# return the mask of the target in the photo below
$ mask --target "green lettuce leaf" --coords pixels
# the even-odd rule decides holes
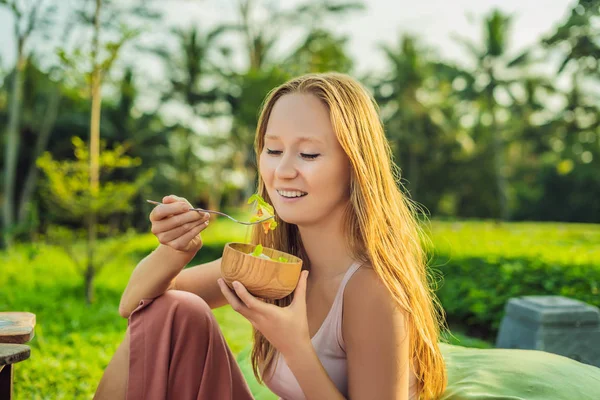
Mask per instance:
[[[269,204],[258,194],[254,194],[248,199],[248,204],[252,204],[255,200],[257,203],[258,208],[263,210],[264,217],[269,216],[273,216],[274,214],[274,210],[273,206]]]
[[[251,217],[250,221],[253,222],[264,219],[268,217],[274,217],[274,210],[273,206],[267,203],[261,196],[257,194],[253,194],[248,201],[248,205],[256,201],[257,205],[257,214]],[[272,218],[262,223],[263,228],[265,231],[265,235],[270,230],[274,230],[278,225],[274,218]]]
[[[263,250],[263,246],[259,244],[255,247],[255,248],[253,252],[252,253],[253,256],[258,257],[262,254]]]

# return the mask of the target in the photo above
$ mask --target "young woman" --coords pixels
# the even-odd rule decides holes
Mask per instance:
[[[280,397],[287,400],[306,399],[437,399],[446,387],[446,369],[438,344],[441,321],[440,307],[429,285],[414,205],[399,191],[398,178],[374,101],[360,83],[341,73],[303,75],[274,89],[266,99],[258,123],[255,146],[259,167],[258,193],[274,207],[279,227],[267,234],[257,225],[251,241],[302,257],[305,269],[292,296],[271,303],[255,298],[238,282],[231,291],[220,278],[220,260],[182,270],[202,246],[201,232],[208,226],[207,216],[188,211],[190,204],[183,198],[168,195],[151,213],[152,230],[161,245],[135,268],[121,299],[120,314],[130,320],[125,338],[107,368],[96,393],[96,399],[253,399],[209,309],[229,304],[254,326],[254,345],[251,357],[255,375]]]

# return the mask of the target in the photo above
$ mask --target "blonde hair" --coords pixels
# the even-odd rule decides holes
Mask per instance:
[[[386,139],[375,102],[362,85],[347,75],[331,72],[297,77],[272,90],[265,100],[259,118],[255,140],[257,160],[263,150],[265,133],[270,115],[277,100],[286,94],[297,93],[312,94],[321,100],[328,108],[333,129],[350,162],[352,168],[350,197],[344,217],[345,230],[354,259],[369,263],[395,300],[408,317],[410,356],[412,368],[421,384],[421,399],[432,399],[440,397],[446,386],[446,369],[438,343],[443,322],[443,311],[433,291],[429,286],[425,252],[420,242],[422,231],[416,217],[418,208],[399,188],[399,171],[393,162],[390,147]],[[266,234],[259,225],[252,230],[252,243],[278,249],[302,258],[306,269],[311,268],[296,225],[286,223],[277,217],[279,228]],[[263,372],[270,371],[275,360],[276,349],[254,328],[254,344],[251,357],[255,376],[260,381],[259,365],[263,367]],[[259,175],[257,191],[267,202],[271,203],[263,181]],[[290,305],[293,293],[288,297],[270,302],[282,306]]]

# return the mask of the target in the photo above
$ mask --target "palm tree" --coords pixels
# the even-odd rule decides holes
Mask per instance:
[[[558,27],[554,33],[542,41],[543,46],[563,53],[563,59],[557,73],[561,74],[569,64],[575,64],[575,67],[585,74],[598,78],[600,75],[600,42],[597,40],[600,35],[600,29],[595,21],[600,17],[600,0],[580,0],[573,8],[569,17],[562,25]]]
[[[351,12],[364,9],[364,5],[360,2],[354,2],[336,3],[331,1],[309,2],[300,5],[291,10],[283,10],[270,6],[267,10],[267,14],[263,20],[252,19],[252,12],[257,6],[256,0],[238,0],[238,8],[240,23],[228,26],[227,29],[241,33],[248,56],[248,70],[259,70],[268,64],[276,64],[276,57],[273,53],[275,46],[285,30],[294,27],[300,26],[309,32],[315,32],[323,28],[324,21],[330,17],[339,18]]]
[[[429,82],[439,68],[426,56],[425,51],[420,48],[415,38],[409,35],[403,35],[395,47],[383,45],[381,49],[385,52],[389,67],[386,78],[375,84],[375,96],[381,107],[387,134],[395,154],[406,173],[409,189],[413,198],[418,198],[421,174],[421,165],[427,158],[445,139],[453,131],[449,125],[448,113],[442,109],[444,105],[429,98],[431,94],[439,90],[440,80],[432,84]]]
[[[503,220],[507,220],[511,217],[508,199],[508,181],[505,158],[505,141],[503,129],[497,119],[498,111],[501,107],[496,100],[499,90],[506,88],[513,80],[504,77],[512,61],[507,58],[508,40],[511,18],[498,10],[494,10],[484,21],[484,38],[482,46],[478,46],[465,39],[459,39],[467,48],[474,60],[475,66],[473,73],[476,77],[473,89],[477,94],[481,109],[481,119],[489,121],[489,131],[491,139],[496,188],[498,199],[499,217]]]
[[[219,49],[219,38],[227,28],[219,26],[205,33],[196,27],[171,30],[178,43],[179,50],[176,56],[162,49],[152,50],[164,60],[169,76],[169,86],[162,95],[162,101],[175,101],[188,107],[195,117],[203,118],[204,122],[210,125],[213,121],[224,114],[218,109],[223,106],[223,90],[215,83],[211,87],[206,84],[210,77],[214,77],[219,67],[214,64],[220,50],[226,54],[226,50]],[[171,177],[170,182],[178,182],[181,187],[171,188],[190,200],[204,202],[204,206],[214,209],[219,209],[225,183],[224,176],[231,167],[230,163],[224,161],[231,152],[227,149],[233,145],[222,135],[215,135],[219,128],[209,127],[213,131],[210,136],[200,134],[193,129],[182,124],[178,124],[170,128],[170,147],[173,160],[162,170]],[[210,148],[212,154],[220,154],[216,158],[209,161],[201,158],[202,149]]]
[[[334,71],[348,73],[353,69],[353,61],[346,49],[349,37],[337,37],[331,32],[325,29],[319,28],[309,32],[303,41],[288,57],[283,63],[284,69],[292,75],[298,75],[306,73],[312,73]]]

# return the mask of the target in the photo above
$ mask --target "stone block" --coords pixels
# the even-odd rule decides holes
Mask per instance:
[[[561,296],[523,296],[510,299],[505,306],[505,315],[502,319],[496,342],[496,348],[532,349],[545,351],[565,356],[584,363],[600,367],[600,310],[596,307],[576,300]]]

